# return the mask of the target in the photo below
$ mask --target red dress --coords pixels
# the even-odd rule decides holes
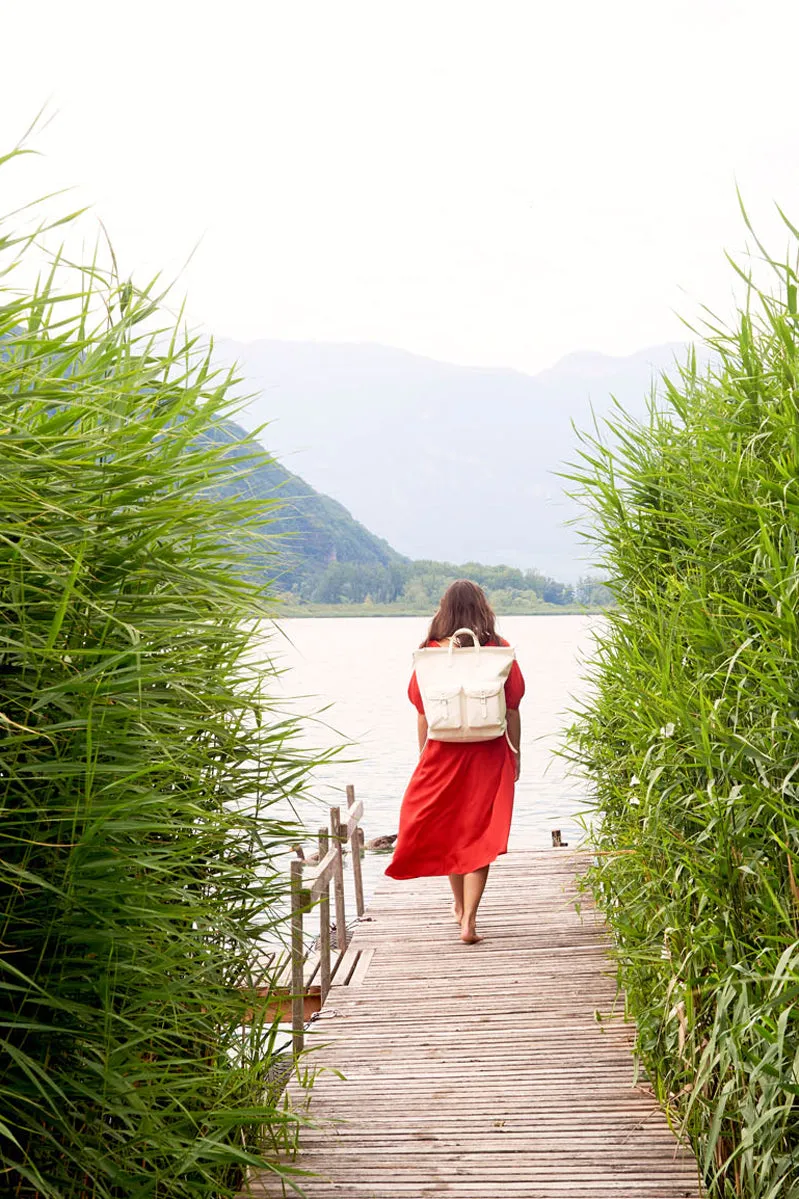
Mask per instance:
[[[404,796],[400,813],[398,838],[392,860],[385,873],[396,880],[425,876],[469,873],[488,864],[506,851],[513,807],[515,760],[506,738],[502,737],[480,742],[448,742],[428,739]],[[515,660],[504,688],[507,709],[517,709],[524,694],[525,684],[518,664]],[[415,671],[408,687],[409,699],[423,715],[423,706]]]

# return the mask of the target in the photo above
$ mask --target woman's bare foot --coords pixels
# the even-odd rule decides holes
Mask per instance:
[[[459,926],[462,922],[463,916],[463,912],[461,908],[456,904],[458,903],[453,902],[451,909],[455,921]]]
[[[466,944],[475,944],[481,942],[484,938],[476,933],[476,927],[474,919],[470,920],[461,920],[461,940]]]

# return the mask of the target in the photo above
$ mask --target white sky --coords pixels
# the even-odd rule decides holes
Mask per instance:
[[[737,178],[758,227],[770,236],[775,198],[799,223],[799,109],[796,79],[799,7],[795,0],[314,0],[194,0],[71,0],[1,1],[0,151],[10,147],[45,101],[56,118],[34,141],[47,157],[0,186],[0,208],[24,187],[78,185],[78,198],[93,203],[111,234],[123,271],[179,273],[192,319],[227,337],[382,342],[450,361],[538,370],[576,348],[623,353],[685,335],[674,310],[691,315],[699,302],[726,308],[732,281],[722,251],[739,252],[746,242],[734,192]],[[783,250],[787,239],[777,231],[771,244]]]

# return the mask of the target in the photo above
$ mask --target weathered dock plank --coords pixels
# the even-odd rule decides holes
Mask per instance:
[[[324,1006],[307,1039],[314,1067],[323,1068],[313,1086],[310,1107],[311,1126],[302,1131],[296,1166],[315,1174],[300,1180],[306,1199],[419,1199],[434,1195],[465,1199],[699,1199],[697,1164],[689,1150],[679,1145],[644,1081],[635,1083],[631,1053],[632,1029],[622,1020],[605,928],[588,899],[575,891],[583,856],[562,849],[508,854],[493,866],[478,923],[486,941],[472,947],[462,945],[451,917],[446,879],[383,882],[356,932]],[[274,1177],[253,1177],[245,1194],[272,1199],[285,1194]],[[292,1081],[288,1093],[298,1108],[306,1105],[302,1089]]]

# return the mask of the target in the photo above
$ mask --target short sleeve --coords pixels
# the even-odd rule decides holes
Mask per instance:
[[[518,709],[519,705],[525,693],[525,682],[520,668],[517,661],[514,660],[510,673],[505,683],[505,692],[506,708],[513,710]]]
[[[417,709],[420,714],[424,714],[424,708],[420,690],[415,671],[413,671],[408,688],[408,697],[410,701]]]

